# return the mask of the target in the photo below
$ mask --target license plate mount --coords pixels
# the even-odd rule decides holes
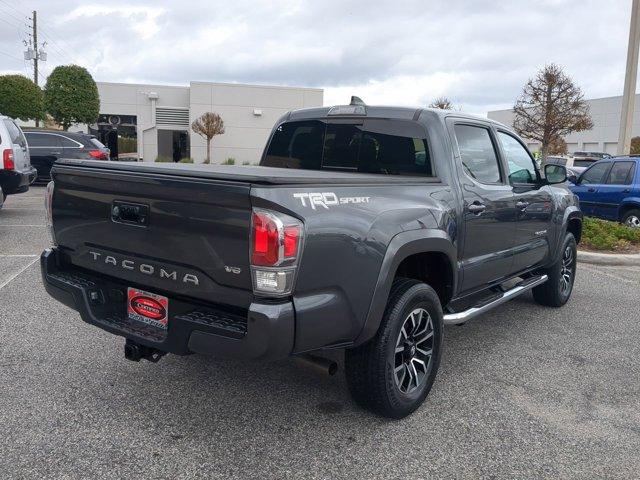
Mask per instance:
[[[127,288],[127,314],[129,319],[151,325],[163,330],[167,330],[168,326],[169,301],[168,297],[131,287]]]

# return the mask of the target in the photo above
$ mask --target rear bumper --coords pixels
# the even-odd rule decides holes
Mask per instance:
[[[30,167],[27,171],[20,172],[12,170],[6,170],[0,169],[0,185],[5,194],[9,194],[22,193],[28,191],[30,185],[35,180],[37,173],[33,167]]]
[[[244,359],[277,359],[289,356],[293,350],[294,334],[294,310],[291,302],[272,304],[252,303],[248,310],[229,309],[220,305],[206,304],[169,296],[169,317],[168,328],[164,330],[129,319],[126,312],[126,288],[132,286],[144,289],[142,285],[127,285],[122,281],[61,265],[58,249],[46,249],[41,256],[41,268],[43,283],[48,293],[57,300],[80,313],[82,320],[109,332],[162,351],[183,355],[191,353],[201,353],[223,358]]]

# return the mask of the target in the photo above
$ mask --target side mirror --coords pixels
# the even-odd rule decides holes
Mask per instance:
[[[558,184],[563,183],[567,181],[567,171],[565,166],[553,164],[547,164],[544,168],[545,177],[548,184]]]

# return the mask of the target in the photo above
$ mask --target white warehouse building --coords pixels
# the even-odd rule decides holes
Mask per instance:
[[[605,152],[613,155],[617,154],[617,149],[622,101],[622,96],[587,100],[594,126],[591,130],[570,134],[564,138],[567,144],[568,152],[583,151]],[[514,114],[512,109],[488,112],[488,117],[509,126],[513,126]],[[635,100],[635,110],[633,120],[632,136],[640,136],[640,93]],[[539,144],[531,140],[528,144],[530,150],[535,151],[539,150]]]
[[[235,159],[236,164],[258,162],[271,130],[278,118],[291,109],[319,106],[323,105],[323,89],[199,82],[190,82],[189,86],[175,86],[97,82],[100,98],[100,117],[96,124],[81,127],[96,135],[112,152],[112,158],[154,161],[159,157],[165,161],[176,161],[189,156],[198,164],[206,158],[206,140],[191,129],[191,123],[205,112],[217,112],[224,121],[225,133],[213,138],[211,150],[212,163],[221,163],[230,158]]]

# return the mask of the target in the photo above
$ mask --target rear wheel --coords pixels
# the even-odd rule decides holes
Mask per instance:
[[[388,418],[402,418],[410,414],[421,405],[431,389],[436,376],[440,360],[443,336],[442,309],[435,291],[429,285],[410,279],[397,279],[393,284],[385,313],[376,336],[366,344],[347,351],[345,355],[345,367],[348,384],[352,395],[358,404]]]
[[[640,228],[640,209],[633,209],[626,212],[623,216],[622,223],[632,228]]]
[[[561,248],[559,257],[553,265],[542,272],[549,277],[547,282],[533,289],[533,296],[536,302],[542,305],[554,307],[558,307],[562,306],[567,302],[571,295],[575,278],[577,263],[577,247],[575,239],[572,233],[567,233],[564,240]]]

